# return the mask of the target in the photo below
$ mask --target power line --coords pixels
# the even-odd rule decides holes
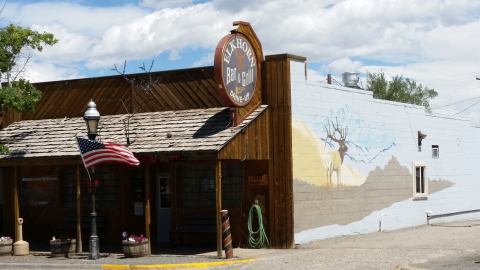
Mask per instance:
[[[470,98],[462,100],[452,103],[445,105],[440,106],[432,108],[433,109],[437,109],[446,107],[451,106],[462,103],[473,100],[480,98],[480,97],[472,97],[474,98]]]
[[[480,103],[480,100],[472,104],[466,108],[452,115],[453,116],[457,115],[464,112]]]

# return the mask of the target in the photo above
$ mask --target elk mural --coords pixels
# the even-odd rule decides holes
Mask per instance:
[[[329,151],[327,155],[324,159],[327,173],[327,177],[329,186],[332,186],[332,178],[333,172],[336,172],[337,180],[336,186],[339,186],[341,183],[341,169],[343,162],[346,151],[347,152],[348,148],[346,144],[346,139],[348,132],[348,127],[341,127],[338,122],[338,120],[336,117],[335,122],[329,120],[325,126],[326,136],[325,142],[332,141],[339,145],[337,150]]]

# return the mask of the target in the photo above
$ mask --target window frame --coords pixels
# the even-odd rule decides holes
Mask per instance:
[[[428,199],[428,185],[427,168],[426,164],[423,162],[413,162],[412,165],[412,184],[413,200],[424,200]],[[423,182],[420,180],[423,185],[423,192],[417,192],[417,168],[423,168],[423,174],[421,174],[422,179],[423,177]]]
[[[439,159],[439,145],[432,145],[432,158],[435,159]],[[436,151],[436,156],[435,154]]]

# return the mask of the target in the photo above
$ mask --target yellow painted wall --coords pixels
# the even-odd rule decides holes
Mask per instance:
[[[336,150],[325,147],[325,145],[308,126],[300,121],[293,119],[292,124],[292,144],[293,166],[293,175],[295,179],[309,183],[318,186],[337,186],[337,176],[335,172],[333,173],[332,180],[332,184],[330,184],[327,175],[327,168],[329,152]],[[366,177],[356,170],[344,162],[341,168],[341,178],[340,180],[341,186],[357,186],[362,185],[365,181]]]

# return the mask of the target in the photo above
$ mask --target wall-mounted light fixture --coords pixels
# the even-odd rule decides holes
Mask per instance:
[[[418,131],[417,134],[418,150],[420,153],[421,151],[422,140],[426,138],[427,136],[428,135],[424,134],[420,131]]]

